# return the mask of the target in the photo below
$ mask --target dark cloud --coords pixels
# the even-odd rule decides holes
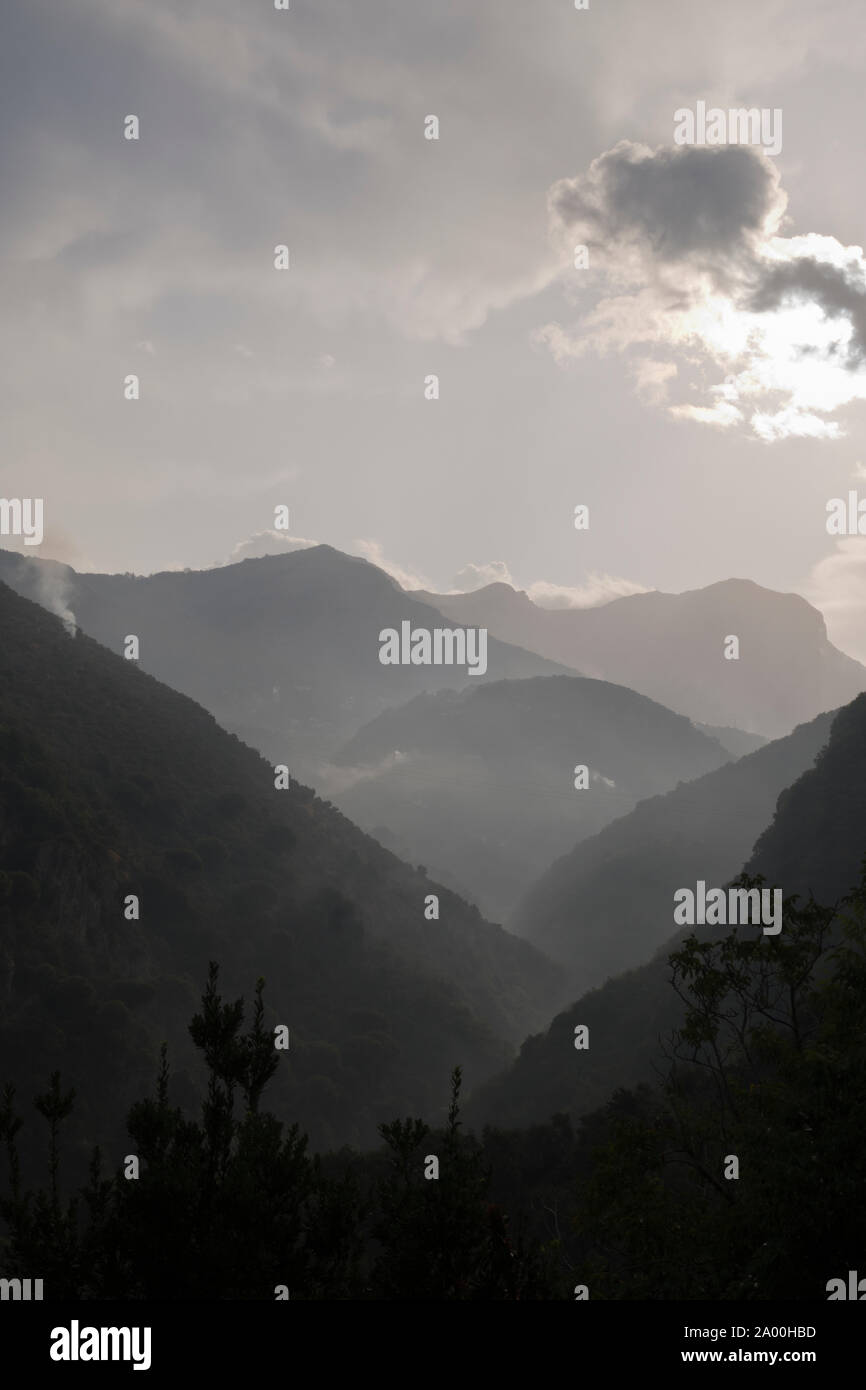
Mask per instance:
[[[852,370],[860,367],[866,359],[866,283],[861,276],[855,279],[838,266],[806,256],[776,266],[764,272],[759,285],[750,298],[748,306],[753,312],[771,312],[790,302],[812,302],[817,304],[829,318],[848,318],[854,332],[847,351],[847,364]]]
[[[829,416],[841,406],[866,395],[866,264],[861,249],[813,232],[788,238],[779,232],[787,202],[776,167],[762,149],[740,145],[648,148],[623,141],[594,160],[585,174],[557,182],[548,193],[553,235],[563,245],[585,243],[590,249],[590,267],[601,272],[603,289],[595,308],[571,332],[550,324],[537,337],[549,343],[558,360],[579,356],[592,341],[601,351],[614,347],[622,352],[648,343],[684,356],[682,377],[675,364],[653,359],[638,364],[636,376],[673,416],[727,429],[748,421],[753,432],[766,441],[798,436],[837,438],[841,426]],[[702,349],[706,371],[724,369],[724,385],[690,378]],[[680,401],[668,403],[668,388],[674,379],[681,383]],[[790,314],[801,306],[811,312]]]
[[[763,253],[767,239],[776,229],[785,204],[775,166],[761,151],[747,146],[646,148],[622,142],[596,159],[584,176],[559,181],[550,192],[551,211],[571,234],[599,252],[609,270],[626,249],[637,253],[648,279],[670,268],[697,271],[709,276],[715,288],[729,292],[739,308],[754,313],[772,313],[791,303],[816,303],[829,318],[847,319],[853,328],[852,340],[843,351],[831,345],[821,350],[856,370],[866,359],[866,280],[861,272],[804,254],[783,262],[769,261]],[[668,283],[683,307],[696,288],[687,281]],[[801,353],[818,351],[804,343]]]
[[[749,264],[771,224],[776,224],[784,206],[776,169],[766,156],[750,147],[665,147],[654,151],[624,141],[594,161],[586,175],[559,181],[551,191],[551,208],[563,225],[590,246],[612,258],[619,246],[632,246],[655,265],[674,265],[685,261],[722,279],[728,270]]]

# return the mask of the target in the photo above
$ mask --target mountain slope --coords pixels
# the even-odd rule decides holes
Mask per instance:
[[[70,613],[83,631],[114,652],[121,653],[127,634],[139,637],[141,668],[205,706],[224,726],[276,762],[288,762],[294,774],[315,780],[320,766],[355,730],[385,709],[424,691],[477,685],[486,680],[554,673],[564,668],[490,638],[485,675],[469,675],[465,667],[381,664],[379,632],[407,620],[417,627],[443,627],[443,617],[408,595],[381,569],[326,546],[319,547],[202,571],[166,572],[150,576],[79,574],[65,566],[0,550],[0,581],[58,614]]]
[[[417,590],[414,596],[434,604],[454,622],[484,623],[492,634],[598,678],[628,686],[699,722],[778,737],[819,714],[847,703],[866,688],[866,668],[830,644],[822,615],[798,595],[776,593],[747,580],[733,579],[677,595],[656,591],[619,598],[596,608],[547,610],[536,607],[526,594],[499,583],[465,595],[438,595]],[[729,634],[740,638],[739,660],[726,660],[722,651]]]
[[[668,954],[690,929],[677,930],[649,963],[606,982],[601,988],[590,991],[554,1019],[547,1032],[527,1038],[518,1058],[506,1072],[483,1087],[470,1104],[470,1118],[475,1124],[520,1125],[544,1119],[557,1111],[579,1116],[601,1104],[617,1088],[655,1079],[660,1058],[660,1043],[680,1021],[682,1007],[669,985]],[[866,696],[860,696],[834,717],[828,743],[812,767],[779,796],[774,820],[759,840],[746,871],[763,873],[770,884],[780,886],[787,896],[814,888],[819,901],[832,905],[857,883],[866,843]],[[572,1045],[575,1025],[590,1025],[590,1050],[579,1053]],[[727,928],[695,927],[696,936],[707,939]],[[671,884],[671,905],[675,888],[685,884]]]
[[[673,888],[695,883],[699,877],[711,885],[725,884],[738,873],[773,814],[779,795],[810,767],[828,739],[833,717],[826,713],[788,736],[660,796],[650,798],[557,861],[531,888],[507,925],[554,958],[577,970],[583,989],[599,985],[609,976],[646,960],[670,935]]]
[[[696,726],[704,733],[718,741],[733,757],[738,758],[755,751],[769,741],[763,735],[746,732],[730,726],[721,727],[703,724],[696,722]]]
[[[849,890],[866,849],[866,696],[860,697],[838,712],[832,724],[832,736],[812,767],[780,795],[773,819],[757,841],[745,867],[747,872],[783,885],[786,893],[813,894],[818,901],[832,902]]]
[[[721,746],[682,717],[628,689],[578,677],[555,676],[484,684],[471,689],[422,696],[380,716],[360,730],[338,756],[337,776],[329,792],[352,819],[414,862],[420,861],[472,898],[486,915],[500,921],[551,859],[632,807],[637,800],[721,766],[729,758]],[[575,767],[586,766],[588,786],[575,789]]]
[[[276,791],[272,768],[193,703],[81,634],[70,638],[57,619],[0,584],[0,1078],[15,1076],[25,1097],[55,1068],[85,1080],[79,1111],[80,1137],[96,1138],[106,1114],[122,1116],[122,1102],[152,1080],[157,1041],[181,1039],[212,958],[222,962],[226,993],[249,992],[259,974],[266,976],[272,1021],[291,1027],[291,1047],[277,1082],[283,1113],[300,1121],[317,1144],[372,1143],[379,1120],[436,1106],[451,1065],[466,1063],[469,1085],[503,1064],[514,1042],[563,1000],[562,975],[529,945],[484,922],[475,910],[401,863],[298,782]],[[440,921],[425,920],[425,896],[440,892]],[[140,897],[140,921],[124,915],[129,895]],[[180,1076],[189,1093],[196,1078]]]

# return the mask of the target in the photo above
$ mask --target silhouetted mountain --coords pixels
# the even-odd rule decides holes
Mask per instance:
[[[773,819],[757,842],[745,868],[749,874],[760,875],[783,888],[785,894],[815,895],[816,900],[832,904],[850,888],[866,848],[866,696],[860,696],[837,714],[832,725],[832,736],[812,767],[780,795]]]
[[[623,687],[577,677],[558,676],[486,684],[475,688],[421,696],[380,716],[360,730],[338,756],[338,777],[325,785],[347,815],[411,861],[419,862],[477,902],[484,914],[499,921],[513,909],[519,896],[554,857],[633,807],[637,800],[721,766],[729,755],[688,720]],[[589,786],[575,789],[575,767],[586,766]]]
[[[502,1065],[515,1042],[563,999],[562,974],[527,944],[482,921],[476,910],[404,865],[296,781],[278,791],[272,768],[197,705],[83,635],[68,636],[57,619],[0,584],[0,1078],[14,1074],[31,1095],[58,1065],[87,1086],[78,1099],[79,1134],[97,1138],[105,1113],[123,1115],[125,1102],[154,1076],[155,1045],[162,1036],[177,1044],[212,958],[221,962],[224,991],[231,995],[263,973],[276,1022],[290,1027],[289,1067],[280,1069],[282,1110],[324,1144],[374,1141],[378,1121],[437,1103],[450,1065],[465,1061],[470,1084]],[[440,893],[440,921],[425,920],[425,896]],[[131,916],[131,894],[140,898],[140,921]]]
[[[532,886],[508,925],[552,956],[576,969],[583,989],[599,985],[609,976],[647,959],[670,936],[672,892],[703,878],[708,884],[723,885],[737,875],[773,814],[778,797],[812,764],[828,738],[834,715],[825,713],[790,735],[662,795],[641,801],[631,813],[617,820],[561,858]]]
[[[141,668],[205,706],[227,728],[276,762],[286,762],[295,774],[315,780],[318,769],[353,732],[383,710],[423,691],[476,685],[485,680],[552,674],[564,668],[490,638],[485,675],[469,675],[464,666],[381,665],[379,633],[406,620],[421,628],[448,625],[440,615],[408,595],[381,569],[325,545],[204,571],[165,572],[149,576],[82,574],[55,563],[0,550],[0,580],[56,613],[72,612],[79,628],[111,650],[121,654],[127,634],[139,637]]]
[[[628,686],[699,722],[778,737],[820,713],[842,706],[866,688],[866,668],[830,644],[822,615],[798,595],[774,592],[747,580],[732,579],[678,595],[656,591],[619,598],[596,608],[542,610],[524,594],[500,583],[463,595],[438,595],[416,590],[413,596],[433,604],[454,622],[486,624],[491,634],[579,670],[584,675]],[[732,634],[739,638],[739,660],[727,660],[723,655],[725,639]]]
[[[530,1123],[558,1112],[580,1115],[602,1104],[616,1088],[657,1079],[661,1042],[681,1020],[681,1003],[669,985],[668,955],[692,928],[677,930],[649,963],[606,982],[601,988],[590,991],[553,1020],[548,1032],[527,1038],[514,1065],[476,1094],[469,1108],[473,1121],[505,1125]],[[811,767],[779,796],[774,821],[760,838],[745,871],[763,874],[769,884],[781,887],[786,897],[813,889],[817,899],[832,905],[857,884],[866,844],[866,696],[860,696],[833,718],[828,743]],[[574,1027],[580,1023],[590,1026],[590,1049],[574,1050]],[[706,940],[727,934],[726,927],[696,926],[695,935]],[[671,924],[675,888],[694,885],[695,879],[670,883]],[[809,738],[808,729],[798,730],[793,738]],[[751,756],[756,759],[772,752],[772,747]]]

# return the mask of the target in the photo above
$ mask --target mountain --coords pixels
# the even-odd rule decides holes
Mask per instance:
[[[733,579],[674,595],[656,591],[621,597],[596,608],[544,610],[525,595],[500,582],[468,594],[440,595],[415,590],[414,596],[437,606],[451,621],[486,625],[491,634],[578,670],[585,675],[628,686],[701,723],[778,737],[818,714],[842,706],[866,689],[866,667],[829,643],[823,616],[800,596],[772,591],[746,580]],[[722,655],[726,637],[739,637],[739,660],[729,660]]]
[[[599,985],[611,975],[646,960],[670,935],[673,890],[703,878],[707,884],[722,885],[737,875],[772,816],[780,794],[811,766],[828,739],[834,715],[825,713],[788,736],[660,796],[641,801],[634,810],[582,842],[557,862],[532,886],[508,924],[510,928],[577,972],[583,989]]]
[[[58,619],[0,584],[0,1081],[14,1077],[27,1101],[57,1066],[81,1088],[76,1108],[79,1142],[105,1136],[103,1123],[153,1082],[157,1043],[165,1037],[178,1055],[211,960],[221,963],[223,990],[232,998],[266,977],[270,1027],[283,1022],[290,1030],[290,1049],[278,1078],[280,1111],[306,1128],[317,1145],[374,1143],[379,1121],[436,1107],[452,1064],[465,1064],[470,1086],[502,1066],[518,1040],[568,997],[563,975],[530,946],[482,920],[477,911],[395,858],[297,781],[277,790],[273,769],[197,705],[81,633],[71,637]],[[196,1095],[197,1077],[178,1074],[179,1098]],[[424,918],[428,895],[440,895],[440,920]]]
[[[288,763],[295,774],[315,781],[319,769],[355,730],[385,709],[424,691],[477,685],[487,680],[557,673],[563,667],[493,639],[488,644],[486,674],[472,675],[458,666],[382,665],[379,632],[407,621],[427,629],[448,625],[440,615],[408,595],[385,573],[364,560],[349,557],[326,545],[309,549],[201,571],[166,572],[148,576],[79,574],[67,566],[0,550],[0,579],[22,595],[77,623],[84,632],[114,652],[121,653],[128,634],[139,638],[141,668],[210,709],[221,724],[274,761]]]
[[[717,740],[733,757],[738,758],[755,751],[766,744],[769,740],[762,735],[743,731],[729,726],[725,727],[707,725],[696,721],[696,726],[700,731]]]
[[[488,683],[469,689],[424,695],[383,714],[359,730],[337,757],[335,773],[324,785],[348,816],[405,858],[425,864],[435,874],[475,901],[486,916],[502,921],[537,875],[579,838],[590,835],[646,797],[723,765],[729,757],[717,742],[696,729],[689,720],[624,687],[573,676],[556,676]],[[575,768],[586,766],[588,786],[575,789]]]
[[[582,1115],[604,1103],[615,1089],[657,1079],[661,1042],[681,1020],[681,1006],[669,983],[668,954],[691,929],[683,928],[671,937],[650,961],[591,990],[555,1018],[547,1031],[527,1038],[516,1061],[501,1075],[482,1087],[468,1109],[474,1124],[521,1125],[549,1118],[554,1112]],[[815,890],[817,900],[832,905],[857,884],[866,844],[866,696],[860,696],[834,716],[828,742],[811,767],[779,796],[773,820],[761,836],[745,868],[751,873],[763,873],[769,884],[781,887],[786,896]],[[590,1026],[590,1050],[581,1053],[573,1048],[574,1029],[579,1023]],[[706,940],[727,928],[695,927],[695,935]],[[671,895],[682,882],[670,885]]]
[[[850,889],[866,850],[866,696],[861,696],[836,714],[829,741],[812,767],[780,794],[774,817],[758,840],[744,869],[782,886],[786,894],[814,895],[817,901],[832,903]]]

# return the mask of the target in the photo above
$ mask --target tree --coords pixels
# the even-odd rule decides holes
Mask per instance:
[[[608,1143],[597,1153],[593,1176],[581,1196],[580,1221],[600,1297],[761,1299],[820,1298],[834,1270],[855,1268],[866,1226],[856,1194],[866,1176],[866,1164],[856,1137],[866,1119],[866,872],[860,886],[842,904],[826,907],[793,898],[785,902],[782,933],[768,937],[734,930],[719,939],[699,941],[693,934],[670,958],[672,985],[684,1003],[684,1019],[667,1047],[670,1069],[663,1091],[639,1113],[615,1118]],[[738,886],[760,886],[761,880],[742,878]],[[739,1177],[731,1177],[731,1157],[738,1159]]]
[[[263,980],[257,983],[251,1028],[243,1035],[243,1000],[225,1003],[218,992],[218,967],[212,963],[200,1010],[189,1030],[208,1067],[208,1085],[200,1122],[188,1121],[168,1100],[170,1079],[165,1046],[161,1053],[155,1096],[134,1105],[127,1119],[132,1153],[137,1160],[138,1177],[126,1163],[111,1179],[103,1177],[100,1153],[95,1151],[87,1188],[64,1209],[58,1196],[59,1128],[72,1109],[73,1093],[62,1094],[58,1075],[36,1105],[50,1123],[49,1186],[46,1192],[22,1193],[16,1139],[21,1122],[14,1112],[12,1088],[7,1088],[0,1114],[0,1137],[7,1145],[11,1190],[0,1209],[7,1223],[9,1255],[15,1268],[43,1271],[49,1296],[162,1298],[273,1298],[276,1285],[287,1285],[295,1298],[315,1298],[354,1287],[357,1257],[358,1200],[350,1182],[327,1180],[306,1152],[307,1138],[260,1110],[261,1093],[279,1065],[271,1036],[264,1027]]]

